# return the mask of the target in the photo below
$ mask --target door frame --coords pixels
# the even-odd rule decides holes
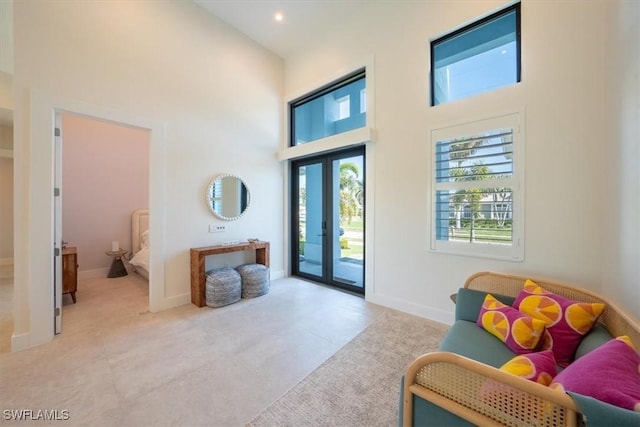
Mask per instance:
[[[367,229],[366,225],[367,213],[367,152],[365,144],[355,147],[350,147],[338,150],[291,160],[289,164],[290,208],[290,231],[289,236],[291,268],[291,274],[300,277],[366,296],[367,270]],[[365,205],[363,211],[363,249],[362,286],[353,286],[340,281],[334,280],[334,267],[333,263],[334,239],[333,232],[334,228],[333,183],[333,161],[354,156],[362,156],[363,160],[362,178],[364,185],[364,195]],[[299,206],[298,199],[299,183],[297,169],[307,164],[314,164],[321,163],[323,168],[322,172],[323,188],[322,194],[323,218],[322,270],[321,277],[299,271],[299,265],[300,250],[299,245]]]
[[[150,252],[149,311],[159,311],[179,304],[166,294],[164,263],[164,212],[166,124],[134,116],[128,113],[103,106],[53,96],[37,91],[29,91],[29,104],[23,109],[17,108],[14,114],[14,139],[25,143],[15,144],[14,157],[17,180],[14,184],[15,197],[14,248],[15,283],[24,284],[14,287],[14,333],[12,337],[12,350],[16,351],[51,341],[54,336],[54,241],[53,233],[54,217],[53,179],[55,150],[54,144],[55,114],[59,111],[146,129],[150,131],[149,188],[149,209],[156,213],[150,218],[150,234],[154,244]]]

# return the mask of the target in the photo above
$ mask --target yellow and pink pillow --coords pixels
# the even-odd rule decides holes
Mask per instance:
[[[527,280],[512,306],[524,314],[543,322],[546,327],[545,333],[542,343],[542,349],[551,349],[558,364],[563,367],[568,366],[573,360],[576,349],[582,339],[591,329],[606,307],[601,303],[580,303],[552,293],[539,286],[531,280]]]
[[[534,352],[539,344],[545,328],[544,322],[521,313],[514,308],[502,303],[488,293],[484,299],[476,324],[499,339],[507,345],[507,347],[517,354],[524,354]]]
[[[550,385],[557,372],[556,363],[555,359],[551,350],[518,355],[513,358],[500,367],[501,370],[512,374],[546,386]]]
[[[606,343],[576,360],[556,376],[550,387],[565,392],[572,392],[591,397],[610,404],[630,410],[640,412],[640,356],[635,350],[628,336],[621,336]]]

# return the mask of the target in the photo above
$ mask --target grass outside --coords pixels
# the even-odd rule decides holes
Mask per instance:
[[[347,239],[347,248],[341,250],[341,257],[346,258],[363,259],[364,248],[363,241],[364,243],[363,222],[360,217],[354,217],[350,223],[345,222],[342,226],[344,230],[344,235],[339,239]]]
[[[472,231],[474,236],[473,241],[500,243],[510,243],[512,240],[512,228],[476,228]],[[450,228],[450,240],[470,241],[470,236],[471,230],[467,226],[462,228]]]

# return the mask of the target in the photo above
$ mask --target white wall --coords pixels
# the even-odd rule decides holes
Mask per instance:
[[[13,178],[13,125],[0,123],[0,265],[13,263]]]
[[[608,39],[610,56],[608,61],[610,91],[607,106],[610,127],[606,137],[601,142],[602,146],[608,148],[606,169],[609,173],[598,175],[606,179],[607,189],[603,199],[607,212],[604,228],[604,270],[602,286],[604,292],[610,294],[619,302],[640,317],[639,276],[640,278],[640,249],[637,243],[640,239],[640,147],[640,49],[638,43],[640,39],[640,1],[618,1],[607,12],[607,22],[610,35]]]
[[[13,0],[6,1],[0,1],[0,71],[5,72],[9,74],[13,74]]]
[[[375,199],[375,221],[366,225],[373,228],[375,252],[373,285],[367,289],[369,300],[447,322],[453,318],[453,306],[449,298],[471,273],[483,270],[501,271],[554,279],[576,284],[617,297],[619,303],[640,314],[640,310],[625,298],[639,291],[640,285],[628,274],[602,286],[606,216],[612,210],[604,202],[610,190],[603,179],[610,171],[603,159],[611,146],[619,143],[616,139],[607,137],[608,126],[605,102],[606,85],[612,80],[611,69],[606,67],[604,34],[611,29],[602,18],[610,2],[541,2],[523,0],[522,5],[522,83],[439,107],[428,107],[429,40],[504,5],[501,1],[409,2],[371,2],[362,14],[346,17],[301,54],[286,61],[285,99],[326,83],[370,55],[374,56],[376,130],[374,169],[376,180],[367,184]],[[430,130],[445,125],[465,122],[519,110],[525,111],[526,198],[525,203],[525,262],[510,262],[437,254],[428,251],[430,232]],[[627,46],[618,53],[620,57],[637,42],[627,33]],[[633,172],[631,191],[637,195],[637,172]],[[633,139],[630,134],[625,141],[625,149],[631,149]],[[613,243],[621,244],[627,240],[620,235]],[[638,226],[634,223],[631,228],[637,238]],[[627,266],[635,252],[629,252]],[[630,118],[626,129],[632,131]]]
[[[131,215],[134,210],[149,208],[149,131],[132,127],[70,114],[62,114],[62,237],[69,245],[77,247],[79,278],[105,277],[113,259],[104,253],[111,250],[113,241],[118,241],[121,249],[131,251]]]
[[[257,236],[271,242],[271,268],[275,277],[283,271],[282,175],[274,154],[279,147],[283,72],[282,60],[189,2],[70,2],[18,2],[14,4],[15,47],[14,51],[16,210],[14,349],[31,346],[52,339],[50,297],[52,270],[50,259],[52,238],[48,231],[52,220],[51,197],[51,158],[50,119],[53,108],[68,108],[96,112],[108,111],[111,117],[123,117],[126,123],[150,123],[151,134],[150,197],[152,240],[165,243],[159,248],[152,247],[152,262],[159,264],[152,270],[151,299],[159,298],[157,308],[190,302],[189,248],[213,244],[225,240]],[[206,187],[211,177],[224,172],[241,176],[252,191],[250,211],[238,221],[226,223],[227,233],[208,234],[208,224],[218,222],[207,209],[205,202]]]

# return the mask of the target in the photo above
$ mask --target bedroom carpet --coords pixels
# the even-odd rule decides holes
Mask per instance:
[[[446,332],[447,326],[421,318],[393,311],[386,311],[361,333],[247,425],[252,427],[291,426],[301,427],[328,426],[397,426],[400,376],[408,364],[419,355],[435,350]]]

